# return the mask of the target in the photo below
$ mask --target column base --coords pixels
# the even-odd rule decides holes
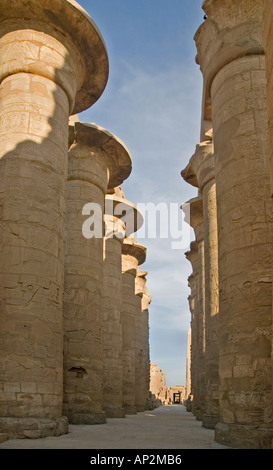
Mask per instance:
[[[128,415],[130,415],[137,414],[137,410],[135,406],[123,406],[124,411],[125,409],[125,414]]]
[[[9,438],[8,434],[6,433],[0,433],[0,444],[8,440]]]
[[[62,435],[68,433],[68,421],[66,417],[61,417],[56,419],[36,418],[29,417],[25,418],[20,418],[0,417],[0,432],[7,435],[9,439],[20,439],[25,438],[36,439]]]
[[[79,413],[74,413],[68,416],[69,423],[71,424],[80,425],[90,425],[105,424],[106,422],[106,414],[103,410],[99,412]]]
[[[255,426],[247,425],[229,424],[221,423],[221,422],[216,425],[215,430],[215,440],[219,443],[233,448],[246,449],[272,449],[273,429],[259,428]]]
[[[108,407],[104,409],[104,410],[106,414],[106,418],[125,418],[125,409],[123,408],[116,408]]]
[[[136,405],[137,412],[144,412],[145,410],[145,406],[143,405]]]
[[[192,410],[193,406],[191,401],[190,400],[186,400],[184,404],[185,407],[187,412],[192,412]]]
[[[204,428],[211,429],[215,429],[215,427],[220,420],[220,416],[218,415],[208,414],[204,414],[202,417],[202,425]]]
[[[197,420],[202,421],[202,413],[200,409],[199,408],[195,408],[193,405],[192,412],[196,418]]]

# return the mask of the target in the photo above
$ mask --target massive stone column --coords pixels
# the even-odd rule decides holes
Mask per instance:
[[[145,409],[145,401],[144,397],[145,381],[145,376],[144,372],[145,368],[144,363],[144,357],[142,345],[143,341],[143,329],[142,306],[142,302],[143,292],[138,290],[137,274],[138,268],[136,272],[135,283],[135,316],[134,320],[135,328],[135,342],[134,340],[135,348],[135,403],[137,412],[143,412]]]
[[[198,248],[197,242],[191,242],[190,249],[185,255],[192,267],[192,272],[188,279],[188,283],[190,290],[190,294],[188,298],[191,317],[191,355],[190,366],[191,388],[189,392],[187,406],[188,411],[192,411],[195,415],[195,410],[200,410],[198,380],[198,375],[200,370],[199,363],[199,322],[198,299],[199,271]]]
[[[137,403],[138,394],[136,394],[136,388],[140,373],[139,356],[140,352],[139,339],[136,333],[138,329],[138,322],[136,316],[136,304],[135,287],[137,271],[138,266],[142,264],[146,258],[146,250],[144,246],[137,243],[134,237],[128,237],[123,241],[122,252],[122,310],[121,317],[123,345],[122,349],[123,367],[123,406],[127,414],[133,414],[137,412],[142,403]]]
[[[146,396],[145,406],[145,410],[149,409],[149,405],[150,395],[149,391],[150,379],[150,337],[149,330],[150,332],[149,321],[149,307],[152,300],[152,295],[148,291],[147,287],[145,285],[145,290],[142,299],[142,305],[143,325],[144,331],[143,340],[144,362],[144,372],[145,377],[144,388],[144,396]]]
[[[192,360],[191,356],[192,346],[192,329],[191,325],[189,326],[187,337],[187,347],[186,366],[186,400],[190,400],[189,399],[191,395],[191,366]]]
[[[142,272],[138,265],[135,288],[137,302],[136,309],[136,403],[137,411],[141,412],[145,410],[148,404],[149,396],[150,370],[149,339],[149,306],[152,299],[148,292],[146,284],[146,278],[147,272]],[[143,246],[145,253],[147,249]]]
[[[127,201],[121,188],[117,187],[110,191],[106,198],[105,218],[106,230],[106,235],[104,239],[104,282],[103,305],[103,359],[104,379],[103,392],[104,408],[108,417],[125,417],[125,410],[123,407],[123,386],[122,329],[121,317],[122,307],[122,269],[121,264],[122,246],[124,238],[133,230],[137,228],[135,224],[130,228],[123,217],[123,210],[128,211],[132,211],[128,218],[135,218],[136,207]],[[142,218],[138,218],[139,227],[142,223]]]
[[[143,372],[145,376],[144,387],[144,395],[146,396],[145,409],[149,409],[149,401],[150,393],[149,395],[150,379],[150,352],[149,329],[149,307],[152,301],[152,296],[149,292],[146,284],[147,280],[146,277],[148,273],[146,271],[142,272],[139,267],[137,275],[139,281],[141,282],[140,286],[143,293],[141,306],[142,310],[142,314],[143,322],[142,320],[143,334],[143,339],[144,363],[144,370]]]
[[[266,75],[267,79],[267,110],[269,134],[270,160],[270,175],[271,191],[271,195],[273,195],[273,46],[272,42],[273,28],[273,4],[271,0],[264,0],[264,11],[263,34],[263,42],[265,50]]]
[[[96,424],[105,422],[103,389],[105,381],[103,367],[103,322],[108,320],[104,318],[103,303],[104,282],[103,275],[103,238],[104,234],[103,221],[107,189],[122,183],[131,173],[131,157],[121,141],[109,132],[94,124],[75,123],[70,128],[70,141],[67,192],[67,205],[65,283],[64,316],[64,413],[72,424]],[[92,215],[85,220],[83,215]],[[119,269],[119,262],[113,269]]]
[[[104,241],[104,282],[103,305],[103,367],[104,371],[103,390],[104,409],[109,417],[124,417],[127,411],[123,404],[124,363],[123,344],[123,333],[124,329],[123,320],[123,295],[122,272],[122,248],[125,237],[129,236],[141,226],[143,222],[143,217],[135,205],[125,199],[124,193],[121,188],[115,187],[106,197],[105,219],[106,227],[106,235]],[[126,215],[124,218],[124,211]]]
[[[64,0],[53,1],[45,0],[2,0],[0,7],[0,185],[1,226],[0,237],[0,309],[1,313],[0,332],[0,379],[1,383],[0,406],[0,432],[8,432],[11,437],[42,437],[67,431],[67,420],[62,419],[63,383],[63,315],[65,196],[67,169],[68,115],[82,111],[93,104],[103,92],[108,76],[108,58],[103,40],[93,21],[76,2]]]
[[[198,62],[204,75],[205,93],[211,100],[215,155],[215,177],[216,181],[219,255],[219,362],[220,384],[220,422],[216,425],[216,441],[235,447],[267,448],[271,446],[272,430],[271,338],[272,330],[272,210],[270,196],[267,121],[266,110],[266,96],[265,61],[262,43],[262,29],[263,1],[240,0],[224,2],[217,0],[206,0],[203,5],[207,18],[195,35],[198,52]]]
[[[205,271],[204,248],[204,237],[203,214],[203,203],[201,197],[196,197],[187,202],[190,204],[190,224],[194,230],[197,245],[198,255],[198,283],[196,299],[196,305],[194,310],[196,315],[196,335],[197,345],[195,371],[196,375],[195,380],[196,385],[193,412],[198,420],[201,420],[204,413],[205,397],[205,372],[204,367],[205,339]]]
[[[111,211],[105,210],[105,221],[106,235],[104,239],[104,252],[103,315],[103,403],[106,416],[111,418],[116,417],[125,417],[125,411],[122,406],[123,388],[122,344],[121,310],[122,304],[122,291],[121,254],[123,239],[125,236],[125,224],[120,217],[115,217]],[[106,233],[109,233],[109,238]]]
[[[191,158],[189,164],[181,173],[184,179],[195,186],[197,185],[203,201],[204,243],[205,283],[205,317],[204,321],[205,331],[204,358],[205,384],[205,393],[204,412],[202,418],[203,426],[209,428],[214,428],[219,420],[219,363],[218,340],[219,287],[218,278],[218,243],[217,220],[216,186],[215,179],[215,162],[213,144],[211,141],[205,141],[197,145],[195,154]]]
[[[268,118],[269,138],[270,164],[270,175],[271,191],[271,195],[273,195],[273,44],[272,40],[273,30],[273,3],[269,0],[265,0],[264,17],[263,32],[263,36],[265,51],[266,66],[267,86],[267,114]],[[272,368],[273,366],[273,338],[271,343],[272,349]],[[272,390],[273,388],[273,375],[272,377]],[[273,440],[272,442],[272,448],[273,446]]]

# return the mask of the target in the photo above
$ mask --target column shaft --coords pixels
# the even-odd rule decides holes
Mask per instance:
[[[219,327],[220,421],[217,425],[215,435],[217,441],[234,447],[247,448],[271,448],[273,431],[272,416],[271,349],[272,315],[272,209],[270,197],[270,183],[269,172],[265,60],[262,42],[262,17],[264,9],[264,0],[239,0],[226,3],[219,0],[205,0],[203,5],[207,18],[195,35],[198,52],[198,58],[204,77],[205,102],[211,102],[215,157],[215,174],[217,198],[218,237],[219,249]]]
[[[273,47],[272,43],[273,25],[273,5],[271,0],[265,0],[263,29],[263,41],[265,49],[266,68],[267,86],[266,88],[267,92],[267,111],[269,134],[270,167],[270,173],[271,193],[273,196]]]
[[[135,312],[135,343],[136,353],[135,360],[136,358],[135,367],[135,397],[136,407],[138,412],[143,412],[145,409],[146,400],[145,393],[145,372],[144,349],[144,344],[143,337],[145,333],[145,328],[143,320],[142,303],[142,293],[140,296],[139,294],[135,296],[136,307]]]
[[[204,411],[205,395],[205,377],[204,364],[205,342],[205,266],[203,213],[203,204],[202,197],[198,197],[190,200],[190,225],[193,227],[196,239],[196,243],[195,248],[198,249],[194,251],[195,259],[194,274],[199,273],[196,277],[197,282],[196,289],[196,301],[194,307],[194,320],[192,324],[193,334],[193,341],[195,358],[194,365],[194,394],[192,410],[198,420],[201,420]]]
[[[106,198],[105,216],[106,226],[104,272],[104,294],[103,313],[104,317],[103,332],[104,366],[104,406],[109,417],[124,417],[125,413],[136,412],[135,403],[135,283],[137,261],[136,259],[130,269],[130,259],[123,255],[124,237],[129,236],[143,223],[143,218],[134,204],[126,200],[121,187],[115,187],[108,191]]]
[[[204,239],[200,239],[197,243],[198,247],[198,260],[199,264],[198,275],[198,280],[197,303],[198,303],[197,324],[198,358],[198,370],[196,384],[197,390],[198,404],[196,408],[194,406],[194,412],[197,419],[201,420],[204,413],[205,397],[206,390],[205,383],[205,372],[204,367],[205,363],[204,359],[205,351],[205,343],[206,339],[205,334],[206,334],[205,329],[205,260],[204,243]]]
[[[219,440],[228,433],[224,440],[237,444],[236,427],[241,426],[241,435],[238,440],[239,446],[248,441],[253,443],[253,439],[259,439],[261,447],[267,446],[268,434],[266,429],[272,428],[272,396],[269,370],[271,369],[271,346],[270,333],[272,326],[272,258],[271,254],[272,243],[271,203],[270,198],[266,114],[264,57],[255,55],[240,58],[228,64],[219,71],[212,84],[213,119],[215,139],[217,198],[218,203],[220,304],[220,402],[221,420],[226,427],[219,425],[216,436]]]
[[[206,391],[203,421],[203,426],[209,428],[214,428],[219,420],[219,362],[218,329],[219,298],[218,265],[218,244],[217,221],[216,188],[215,180],[211,179],[204,187],[202,191],[203,201],[204,232],[205,264],[205,329],[206,333],[205,342],[205,361],[204,365],[206,380]]]
[[[143,396],[144,408],[148,410],[149,396],[150,373],[150,359],[149,336],[149,312],[148,308],[142,308],[142,324],[143,332],[142,336],[143,342],[143,365],[144,383]],[[144,293],[144,298],[146,295]],[[152,300],[149,300],[149,304],[150,302]]]
[[[122,299],[122,281],[121,264],[122,238],[112,237],[104,239],[104,281],[103,304],[103,396],[104,408],[107,417],[125,417],[125,411],[122,407],[123,395],[123,376],[122,353],[122,328],[121,321]],[[116,233],[120,233],[124,232],[124,223],[119,219],[113,216],[105,215],[106,227],[110,232],[111,226]],[[116,228],[119,223],[120,229]]]
[[[137,259],[135,257],[128,254],[122,254],[122,309],[121,313],[122,333],[123,345],[122,349],[123,369],[123,404],[126,414],[133,414],[137,412],[136,403],[136,312],[135,289],[135,282],[138,263]]]
[[[192,268],[192,273],[188,279],[188,284],[190,288],[190,294],[188,298],[191,315],[191,329],[192,333],[191,338],[191,342],[190,381],[191,382],[190,395],[187,402],[187,410],[194,412],[194,410],[199,408],[199,402],[197,381],[199,370],[199,356],[198,349],[199,339],[198,330],[199,332],[198,323],[198,295],[199,273],[198,250],[197,241],[191,243],[190,250],[185,254],[187,259],[191,262]]]
[[[108,61],[105,47],[99,32],[88,15],[74,3],[64,0],[51,3],[50,12],[42,1],[12,1],[2,0],[0,7],[0,165],[1,172],[0,197],[1,216],[0,249],[0,345],[0,376],[2,392],[0,398],[0,432],[8,432],[10,437],[43,437],[67,432],[67,419],[62,418],[63,380],[63,311],[64,265],[65,191],[67,171],[68,120],[70,113],[86,110],[85,98],[90,106],[98,99],[104,89],[108,74]]]
[[[265,0],[264,8],[263,37],[264,41],[266,65],[267,87],[267,115],[268,119],[269,139],[270,165],[270,175],[271,195],[273,195],[273,45],[272,41],[273,27],[273,3],[269,0]],[[272,369],[273,367],[273,337],[271,342],[272,350]],[[273,389],[273,373],[272,375],[272,391]],[[272,409],[273,407],[273,392],[272,394]],[[273,438],[272,440],[272,448],[273,446]],[[273,316],[272,319],[273,322]]]
[[[219,368],[218,335],[219,293],[218,270],[218,238],[217,215],[217,205],[215,175],[215,162],[213,144],[211,137],[207,134],[207,139],[196,146],[195,154],[192,156],[188,165],[182,172],[182,176],[186,181],[194,186],[198,186],[200,195],[202,195],[203,207],[204,262],[204,288],[203,307],[204,311],[203,328],[204,333],[203,342],[203,365],[202,369],[204,376],[204,384],[203,388],[205,392],[203,403],[203,411],[202,416],[203,426],[209,428],[214,428],[219,420]],[[210,134],[212,134],[211,125],[207,120],[205,126],[210,130]]]
[[[24,417],[44,418],[55,421],[51,430],[45,425],[43,429],[36,423],[36,428],[32,435],[38,437],[59,432],[57,423],[62,415],[63,377],[62,357],[63,353],[62,325],[63,321],[64,243],[65,195],[65,181],[67,173],[67,162],[68,118],[70,110],[70,99],[74,98],[68,82],[63,81],[62,71],[66,66],[66,53],[62,44],[47,34],[36,31],[25,30],[5,34],[1,37],[0,46],[2,50],[0,68],[1,83],[0,90],[0,113],[1,221],[0,244],[2,248],[0,253],[1,315],[0,331],[1,343],[1,381],[3,385],[0,401],[0,416],[9,419],[22,419],[8,432],[12,436],[24,437],[29,433],[24,428]],[[43,71],[38,63],[36,72],[28,73],[23,70],[27,61],[23,63],[19,44],[25,43],[25,54],[37,63],[39,53],[43,58],[45,70],[53,58],[59,48],[59,80],[57,67],[50,77],[43,76]],[[70,86],[75,81],[72,75]]]
[[[149,399],[150,369],[149,340],[149,313],[148,308],[151,301],[151,297],[148,293],[146,285],[146,278],[147,272],[141,272],[139,266],[138,269],[135,286],[136,298],[136,401],[137,411],[143,411],[147,408]]]
[[[191,374],[192,355],[191,350],[192,352],[192,329],[191,324],[188,331],[187,340],[187,348],[186,367],[186,406],[188,409],[188,402],[190,398],[191,392],[191,381],[192,383]]]
[[[3,341],[1,373],[6,393],[1,395],[0,415],[23,417],[27,415],[38,417],[43,416],[54,418],[61,415],[62,389],[62,305],[64,250],[65,180],[66,173],[68,101],[64,91],[50,80],[39,76],[21,73],[6,78],[1,84],[0,101],[1,142],[0,146],[2,226],[0,243],[2,247],[0,255],[2,312],[0,329]],[[25,99],[24,112],[20,110]],[[39,113],[39,108],[43,109],[43,116]],[[54,128],[49,125],[48,119]]]
[[[105,414],[103,410],[103,369],[102,346],[102,300],[103,278],[103,235],[90,238],[84,238],[82,231],[82,225],[85,220],[82,215],[82,209],[86,203],[96,203],[100,211],[101,218],[100,223],[102,227],[104,210],[104,202],[108,178],[107,165],[102,153],[87,146],[75,143],[71,147],[69,151],[69,168],[67,188],[67,206],[65,284],[64,311],[64,402],[63,409],[70,422],[76,424],[99,424],[105,422]]]

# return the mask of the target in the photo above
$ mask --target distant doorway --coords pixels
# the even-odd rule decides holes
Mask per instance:
[[[176,404],[180,404],[181,402],[181,393],[179,392],[177,392],[173,394],[173,403]]]

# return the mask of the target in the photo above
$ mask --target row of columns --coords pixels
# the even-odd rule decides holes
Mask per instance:
[[[197,62],[200,66],[204,82],[202,114],[201,139],[189,164],[182,172],[183,179],[198,188],[198,197],[190,201],[191,212],[190,221],[195,233],[196,241],[186,255],[192,264],[193,273],[188,280],[191,288],[190,307],[192,313],[191,378],[192,410],[205,427],[214,427],[216,441],[233,447],[252,448],[271,448],[273,434],[272,409],[272,205],[270,189],[265,60],[264,48],[262,39],[263,27],[264,2],[260,0],[253,2],[246,0],[223,2],[216,0],[206,0],[202,4],[207,17],[195,35],[197,50]]]
[[[126,200],[120,186],[131,173],[132,163],[128,150],[118,138],[97,125],[80,123],[76,115],[96,102],[103,92],[108,78],[108,57],[103,39],[92,19],[76,2],[68,0],[52,1],[47,9],[47,2],[30,0],[27,4],[22,1],[0,3],[0,164],[1,170],[0,205],[0,432],[7,432],[10,437],[43,437],[68,432],[68,422],[76,424],[91,424],[104,423],[107,417],[124,417],[126,413],[143,410],[149,397],[149,388],[140,386],[146,377],[149,359],[147,306],[139,304],[140,296],[147,295],[145,283],[140,286],[137,279],[144,276],[136,271],[146,258],[146,248],[133,240],[133,234],[142,223],[142,216],[135,205]],[[125,221],[122,210],[115,216],[115,207],[122,202],[122,209],[132,214]],[[130,291],[126,288],[130,276]]]

